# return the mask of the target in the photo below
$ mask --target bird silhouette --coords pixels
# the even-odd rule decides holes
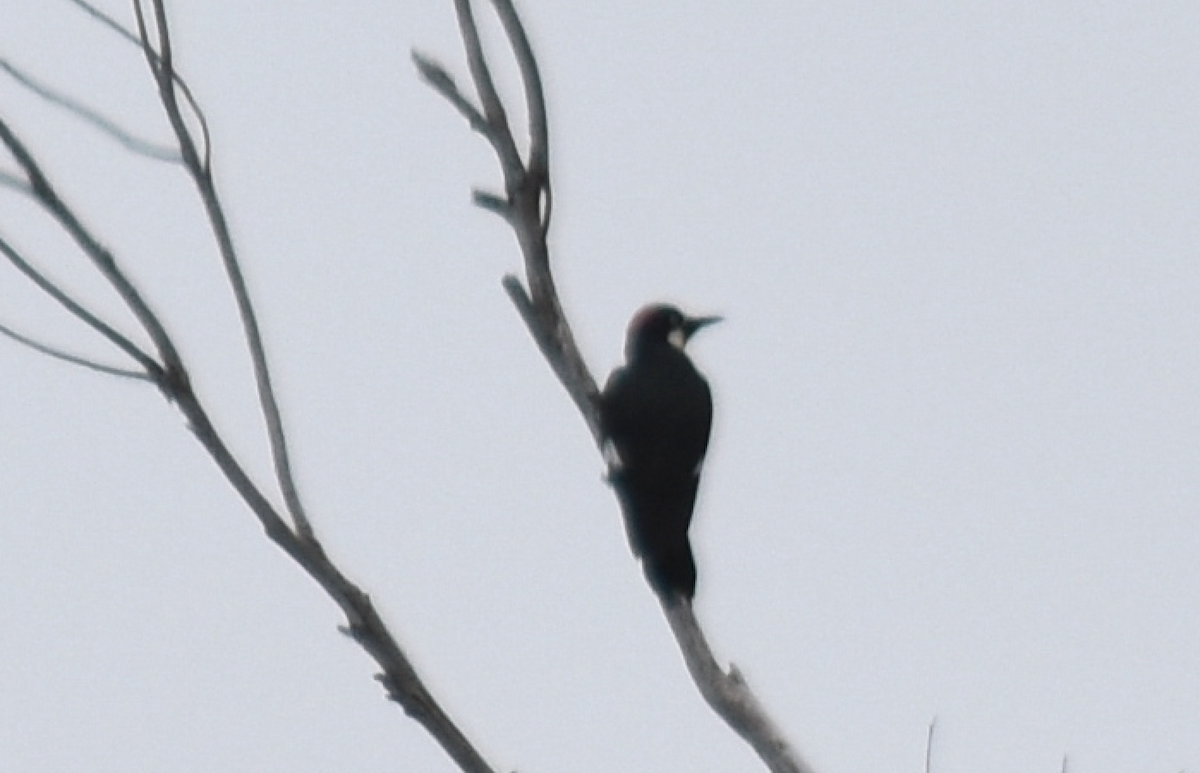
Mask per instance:
[[[611,374],[600,398],[601,419],[611,454],[609,479],[618,494],[631,547],[642,562],[647,580],[658,595],[668,602],[693,599],[695,592],[697,573],[688,535],[703,462],[707,450],[712,420],[712,400],[708,384],[683,350],[693,333],[722,319],[718,317],[689,317],[673,306],[655,303],[640,310],[629,323],[625,349],[626,363]]]

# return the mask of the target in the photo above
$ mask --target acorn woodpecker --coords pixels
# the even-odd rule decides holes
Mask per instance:
[[[687,317],[673,306],[658,304],[643,307],[629,323],[625,350],[626,364],[612,373],[600,398],[600,411],[610,459],[610,480],[620,499],[631,548],[641,558],[647,579],[658,595],[669,603],[695,596],[696,569],[688,537],[702,464],[709,440],[712,417],[712,402],[708,384],[683,351],[688,340],[698,329],[719,321],[721,317]]]

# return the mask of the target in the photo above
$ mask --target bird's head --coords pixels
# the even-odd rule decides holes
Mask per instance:
[[[722,320],[721,316],[687,317],[676,307],[664,304],[652,304],[644,307],[636,313],[629,324],[626,343],[626,358],[632,361],[638,353],[658,346],[669,345],[681,351],[693,334],[702,328]]]

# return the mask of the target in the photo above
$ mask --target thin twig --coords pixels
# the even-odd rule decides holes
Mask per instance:
[[[157,57],[152,45],[147,49],[140,35],[125,28],[122,24],[84,0],[68,0],[101,24],[114,32],[128,42],[143,50],[144,54],[149,57]],[[185,98],[201,129],[204,149],[203,156],[203,164],[207,168],[209,162],[210,146],[210,134],[206,118],[188,85],[176,75],[176,84]],[[140,0],[135,0],[135,13],[140,19],[141,15]],[[178,160],[178,154],[172,160]],[[152,64],[152,70],[156,71]]]
[[[261,410],[264,418],[277,481],[288,511],[299,535],[308,541],[315,538],[293,475],[285,431],[256,314],[233,242],[232,235],[213,180],[205,135],[205,157],[201,157],[184,119],[176,95],[176,88],[181,81],[174,70],[170,33],[162,0],[153,0],[156,25],[157,49],[151,41],[140,2],[136,3],[138,26],[147,60],[156,80],[162,104],[179,143],[185,165],[196,186],[206,212],[236,304],[252,363]],[[189,96],[189,103],[199,112]]]
[[[508,38],[521,74],[527,105],[527,113],[529,118],[530,146],[529,168],[534,174],[543,173],[549,168],[549,149],[547,113],[542,82],[534,53],[523,24],[520,19],[511,0],[491,0]]]
[[[157,380],[163,371],[162,366],[133,342],[87,309],[25,259],[8,241],[0,236],[0,252],[24,275],[71,314],[102,335],[137,362],[152,379]],[[4,123],[0,120],[0,129]]]
[[[0,68],[8,73],[11,77],[28,90],[48,102],[65,110],[113,139],[134,153],[151,159],[176,163],[180,162],[181,158],[178,152],[136,137],[96,111],[77,101],[40,83],[31,76],[4,59],[0,59]]]
[[[544,91],[536,58],[525,30],[510,0],[492,0],[493,5],[509,40],[522,77],[526,99],[530,138],[528,165],[528,174],[538,182],[544,193],[543,208],[540,217],[543,239],[548,234],[552,204],[549,171],[549,133]]]
[[[487,120],[478,109],[463,95],[450,75],[438,62],[414,50],[411,57],[421,76],[427,84],[451,103],[469,122],[473,130],[487,136],[490,128]]]
[[[924,773],[932,773],[932,769],[931,765],[933,742],[937,719],[935,715],[928,726]]]
[[[0,185],[26,195],[31,194],[32,190],[27,181],[9,173],[0,171]]]
[[[6,122],[0,119],[0,140],[7,148],[26,175],[32,196],[59,224],[74,240],[115,290],[149,336],[159,353],[162,364],[153,361],[122,338],[118,340],[101,328],[91,324],[124,349],[152,374],[171,375],[171,379],[183,377],[182,363],[171,339],[162,323],[143,298],[138,290],[119,267],[114,257],[84,225],[71,208],[62,200],[28,149],[16,136]]]
[[[140,46],[141,44],[136,34],[127,29],[117,21],[84,0],[68,0],[81,9],[96,20],[133,44]]]
[[[146,56],[153,57],[158,56],[151,45],[148,50],[141,35],[127,29],[121,24],[84,0],[68,0],[96,20],[142,50]],[[208,167],[208,158],[210,143],[210,134],[205,116],[187,84],[175,74],[176,84],[184,95],[201,128],[201,132],[205,149],[203,166]],[[135,13],[140,19],[141,15],[140,0],[135,0]]]
[[[0,334],[5,336],[44,355],[108,375],[153,382],[154,378],[142,371],[136,371],[105,365],[83,357],[71,354],[65,351],[41,342],[20,333],[0,322]]]
[[[454,0],[460,31],[466,49],[469,69],[479,97],[488,128],[485,135],[493,146],[502,165],[505,179],[510,181],[523,170],[521,158],[509,128],[506,112],[491,75],[482,47],[470,0]]]

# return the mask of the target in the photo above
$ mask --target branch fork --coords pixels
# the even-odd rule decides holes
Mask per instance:
[[[382,669],[378,678],[388,696],[426,729],[465,773],[495,773],[493,769],[437,703],[368,596],[329,559],[310,521],[292,472],[288,444],[263,341],[238,254],[213,176],[211,143],[203,110],[175,68],[164,0],[133,0],[137,31],[132,32],[84,0],[71,0],[76,6],[141,49],[175,140],[172,151],[146,154],[179,163],[192,181],[204,210],[236,304],[253,370],[278,493],[273,496],[253,480],[241,460],[228,446],[191,381],[185,360],[162,318],[151,307],[121,263],[58,193],[32,151],[0,116],[0,142],[19,169],[18,175],[0,171],[0,184],[30,198],[70,237],[90,263],[118,294],[152,345],[140,346],[51,279],[0,234],[0,253],[36,286],[133,362],[134,367],[111,366],[60,350],[0,324],[0,333],[41,353],[99,372],[150,382],[183,413],[189,429],[261,523],[267,537],[298,563],[340,608],[347,622],[341,630],[358,644]],[[128,147],[130,136],[75,100],[67,99],[0,61],[0,68],[30,90]]]
[[[581,413],[603,457],[605,436],[597,405],[599,389],[578,348],[560,302],[552,274],[547,240],[551,211],[547,116],[543,89],[537,62],[522,24],[510,0],[491,0],[521,74],[529,129],[529,149],[526,160],[520,155],[483,51],[470,0],[455,0],[460,32],[479,107],[459,89],[453,77],[437,61],[416,52],[412,57],[424,81],[444,98],[489,142],[499,159],[506,196],[474,191],[473,203],[504,218],[514,230],[524,261],[524,279],[509,273],[501,283],[545,358]],[[761,706],[736,668],[722,669],[713,656],[689,602],[664,604],[664,610],[691,674],[706,702],[756,751],[772,773],[812,773]]]

